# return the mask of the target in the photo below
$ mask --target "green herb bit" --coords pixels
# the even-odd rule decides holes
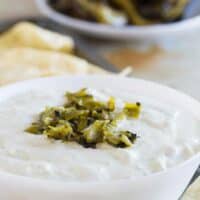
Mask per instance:
[[[69,135],[73,133],[73,130],[70,124],[71,123],[65,122],[63,124],[59,124],[55,126],[49,126],[47,130],[44,131],[44,134],[48,136],[47,137],[59,140],[59,139],[62,140],[68,140],[68,137],[71,136]]]
[[[111,134],[107,135],[106,140],[110,145],[117,147],[123,148],[127,147],[131,147],[135,141],[137,137],[137,135],[128,131],[119,131],[119,132],[109,133]]]
[[[103,141],[104,134],[103,133],[103,126],[108,122],[104,120],[96,120],[95,122],[88,127],[83,131],[83,136],[86,142],[89,143],[102,143]]]
[[[109,111],[114,111],[115,109],[115,98],[114,97],[110,97],[110,100],[109,98],[107,105],[108,103],[108,107]]]
[[[36,123],[32,123],[31,126],[30,126],[26,129],[24,130],[27,132],[34,134],[42,134],[42,132],[40,124]]]
[[[133,118],[138,118],[140,114],[141,110],[141,105],[138,101],[137,103],[126,103],[124,107],[124,111],[127,116]]]

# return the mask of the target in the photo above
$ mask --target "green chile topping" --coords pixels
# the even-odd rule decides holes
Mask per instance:
[[[138,118],[140,113],[141,107],[140,103],[126,103],[124,107],[121,111],[117,112],[115,110],[115,99],[112,97],[106,102],[97,101],[92,95],[87,92],[87,89],[84,88],[77,92],[73,93],[67,92],[65,96],[67,100],[64,106],[48,107],[39,115],[39,119],[31,124],[25,131],[34,134],[41,134],[45,135],[49,138],[57,140],[61,140],[65,142],[70,141],[76,142],[85,147],[95,148],[98,143],[107,143],[115,147],[123,148],[132,146],[138,136],[136,134],[126,130],[122,131],[118,131],[116,128],[119,122],[126,118]]]

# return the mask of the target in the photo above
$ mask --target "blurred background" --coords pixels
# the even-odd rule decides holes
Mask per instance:
[[[37,8],[35,1],[36,0],[1,0],[0,7],[0,19],[1,21],[9,19],[17,18],[22,17],[32,16],[36,16],[40,15],[40,13]],[[15,7],[11,7],[12,4]]]

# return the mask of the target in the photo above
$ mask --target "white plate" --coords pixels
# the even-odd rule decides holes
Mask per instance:
[[[68,16],[63,15],[59,13],[54,10],[48,5],[47,0],[36,0],[38,7],[43,14],[53,20],[69,28],[85,34],[90,36],[111,39],[119,39],[123,40],[136,39],[150,39],[167,36],[181,34],[194,29],[200,27],[200,0],[193,0],[194,3],[189,8],[184,20],[168,24],[164,24],[144,26],[136,26],[118,27],[114,27],[109,25],[105,25],[94,23],[88,22],[83,20],[79,20]]]
[[[123,199],[128,200],[176,200],[183,191],[200,162],[200,154],[198,154],[180,165],[165,171],[157,173],[144,177],[132,179],[95,183],[67,183],[34,179],[0,172],[0,195],[1,199],[10,200],[14,200],[18,199],[23,200],[53,200],[57,199],[62,200],[102,200],[119,200]],[[117,76],[96,76],[98,75],[88,76],[70,76],[58,77],[44,78],[21,82],[16,84],[0,88],[0,101],[8,97],[27,89],[38,88],[42,88],[46,89],[57,88],[66,84],[66,89],[76,89],[84,87],[92,87],[98,89],[103,89],[108,88],[114,91],[122,91],[152,98],[167,104],[171,104],[177,107],[177,108],[186,110],[200,119],[200,103],[190,97],[171,89],[154,83],[136,79],[119,77]]]

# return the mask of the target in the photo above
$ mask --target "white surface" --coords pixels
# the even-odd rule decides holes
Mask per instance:
[[[35,0],[0,0],[0,21],[7,20],[15,18],[25,17],[40,16],[40,12],[39,12],[35,3]]]
[[[131,39],[157,39],[170,34],[177,34],[175,35],[183,34],[184,30],[184,34],[196,28],[200,27],[200,16],[197,16],[189,18],[180,22],[173,23],[164,25],[164,24],[159,25],[145,26],[136,26],[122,27],[115,27],[107,25],[92,23],[81,20],[76,19],[66,16],[54,11],[48,4],[46,0],[36,0],[38,7],[43,14],[53,20],[67,27],[87,35],[96,37],[105,38],[126,40]],[[198,8],[200,5],[197,0]],[[200,11],[199,7],[198,9],[199,13]],[[196,10],[195,13],[196,15]]]
[[[0,191],[2,199],[16,200],[16,197],[21,200],[31,199],[55,200],[56,198],[63,200],[67,198],[75,200],[110,199],[121,200],[122,194],[124,199],[129,200],[144,200],[148,199],[161,200],[176,200],[181,193],[188,182],[200,161],[200,154],[183,164],[164,172],[141,178],[134,180],[114,181],[96,184],[97,183],[89,184],[64,184],[59,182],[43,181],[6,174],[1,172],[0,186],[2,185]],[[180,109],[183,109],[193,113],[200,120],[200,104],[193,99],[183,94],[177,92],[173,90],[153,83],[135,79],[122,78],[114,76],[95,76],[91,77],[85,76],[67,76],[69,77],[51,78],[39,79],[31,81],[23,82],[10,86],[4,87],[0,89],[0,97],[2,100],[28,88],[40,87],[41,84],[47,88],[56,87],[67,85],[68,88],[76,89],[81,87],[93,85],[96,89],[102,89],[107,86],[106,83],[110,82],[109,89],[116,91],[124,91],[150,97],[151,98],[156,98],[164,103],[173,105]]]

